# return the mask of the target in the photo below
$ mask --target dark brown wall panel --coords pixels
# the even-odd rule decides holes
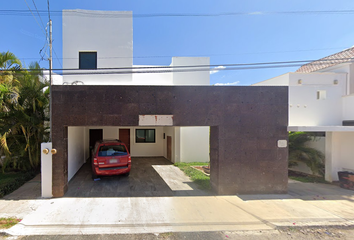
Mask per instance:
[[[260,193],[283,193],[287,191],[287,148],[277,148],[277,141],[281,139],[287,139],[288,107],[288,87],[280,87],[250,86],[244,87],[195,86],[79,86],[53,86],[53,146],[58,150],[58,154],[53,156],[53,196],[64,196],[67,186],[67,161],[65,131],[65,126],[138,126],[139,115],[149,114],[158,115],[174,115],[174,126],[211,126],[210,139],[211,173],[211,180],[214,190],[219,194]]]

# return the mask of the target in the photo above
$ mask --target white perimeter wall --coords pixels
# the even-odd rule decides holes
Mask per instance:
[[[163,132],[165,133],[166,137],[164,141],[164,157],[167,158],[167,136],[172,136],[172,162],[209,162],[209,127],[164,127]]]
[[[181,154],[180,158],[181,162],[209,162],[209,127],[180,127],[180,146]]]
[[[84,163],[87,157],[87,153],[85,153],[85,147],[86,149],[85,142],[86,144],[85,138],[86,136],[85,131],[85,127],[68,127],[68,182],[71,179]]]

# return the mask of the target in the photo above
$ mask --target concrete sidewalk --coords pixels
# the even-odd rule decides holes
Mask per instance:
[[[250,198],[250,196],[215,196],[193,197],[155,197],[133,198],[69,198],[38,200],[0,201],[1,208],[0,212],[8,211],[18,217],[23,217],[22,222],[7,231],[11,235],[93,234],[166,232],[185,231],[207,231],[270,230],[280,226],[315,226],[354,225],[354,193],[339,188],[334,190],[343,193],[335,198],[331,195],[332,200],[327,200],[325,196],[318,195],[318,199],[306,200],[299,199],[289,194],[285,195],[257,195],[253,196],[254,200],[242,200],[242,198]],[[329,185],[300,183],[306,188],[310,185],[322,188],[333,187]],[[19,209],[24,212],[19,214]]]
[[[187,196],[161,197],[133,197],[67,198],[50,199],[8,200],[4,199],[0,200],[0,217],[7,217],[12,216],[24,219],[6,232],[12,235],[53,235],[86,234],[143,233],[180,232],[221,231],[243,231],[254,230],[261,231],[272,230],[284,226],[354,226],[354,192],[328,184],[322,184],[302,183],[289,180],[289,194],[279,195],[251,195],[229,196]],[[181,176],[173,180],[169,179],[176,174],[160,174],[165,180],[171,189],[178,191],[188,191],[188,186],[183,186],[185,179]],[[170,171],[175,171],[172,167]]]

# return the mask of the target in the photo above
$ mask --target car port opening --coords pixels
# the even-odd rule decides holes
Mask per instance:
[[[191,196],[212,195],[211,191],[202,188],[188,178],[181,169],[190,168],[200,174],[202,169],[191,165],[200,165],[209,166],[209,145],[210,126],[196,127],[160,126],[156,127],[142,126],[129,127],[123,126],[68,126],[67,130],[68,168],[68,190],[64,197],[121,197],[168,196]],[[126,172],[128,164],[128,157],[131,157],[130,171]],[[203,181],[211,184],[207,173]],[[103,139],[107,139],[118,144],[110,145]],[[107,171],[107,174],[102,174],[99,170]],[[95,167],[99,171],[94,171]],[[108,173],[113,170],[113,174]],[[177,168],[174,164],[179,165]]]

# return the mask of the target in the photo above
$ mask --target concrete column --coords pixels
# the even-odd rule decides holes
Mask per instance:
[[[326,136],[325,155],[325,180],[330,182],[334,181],[338,181],[338,173],[337,175],[338,170],[339,152],[339,148],[338,133],[334,132],[326,132]]]

